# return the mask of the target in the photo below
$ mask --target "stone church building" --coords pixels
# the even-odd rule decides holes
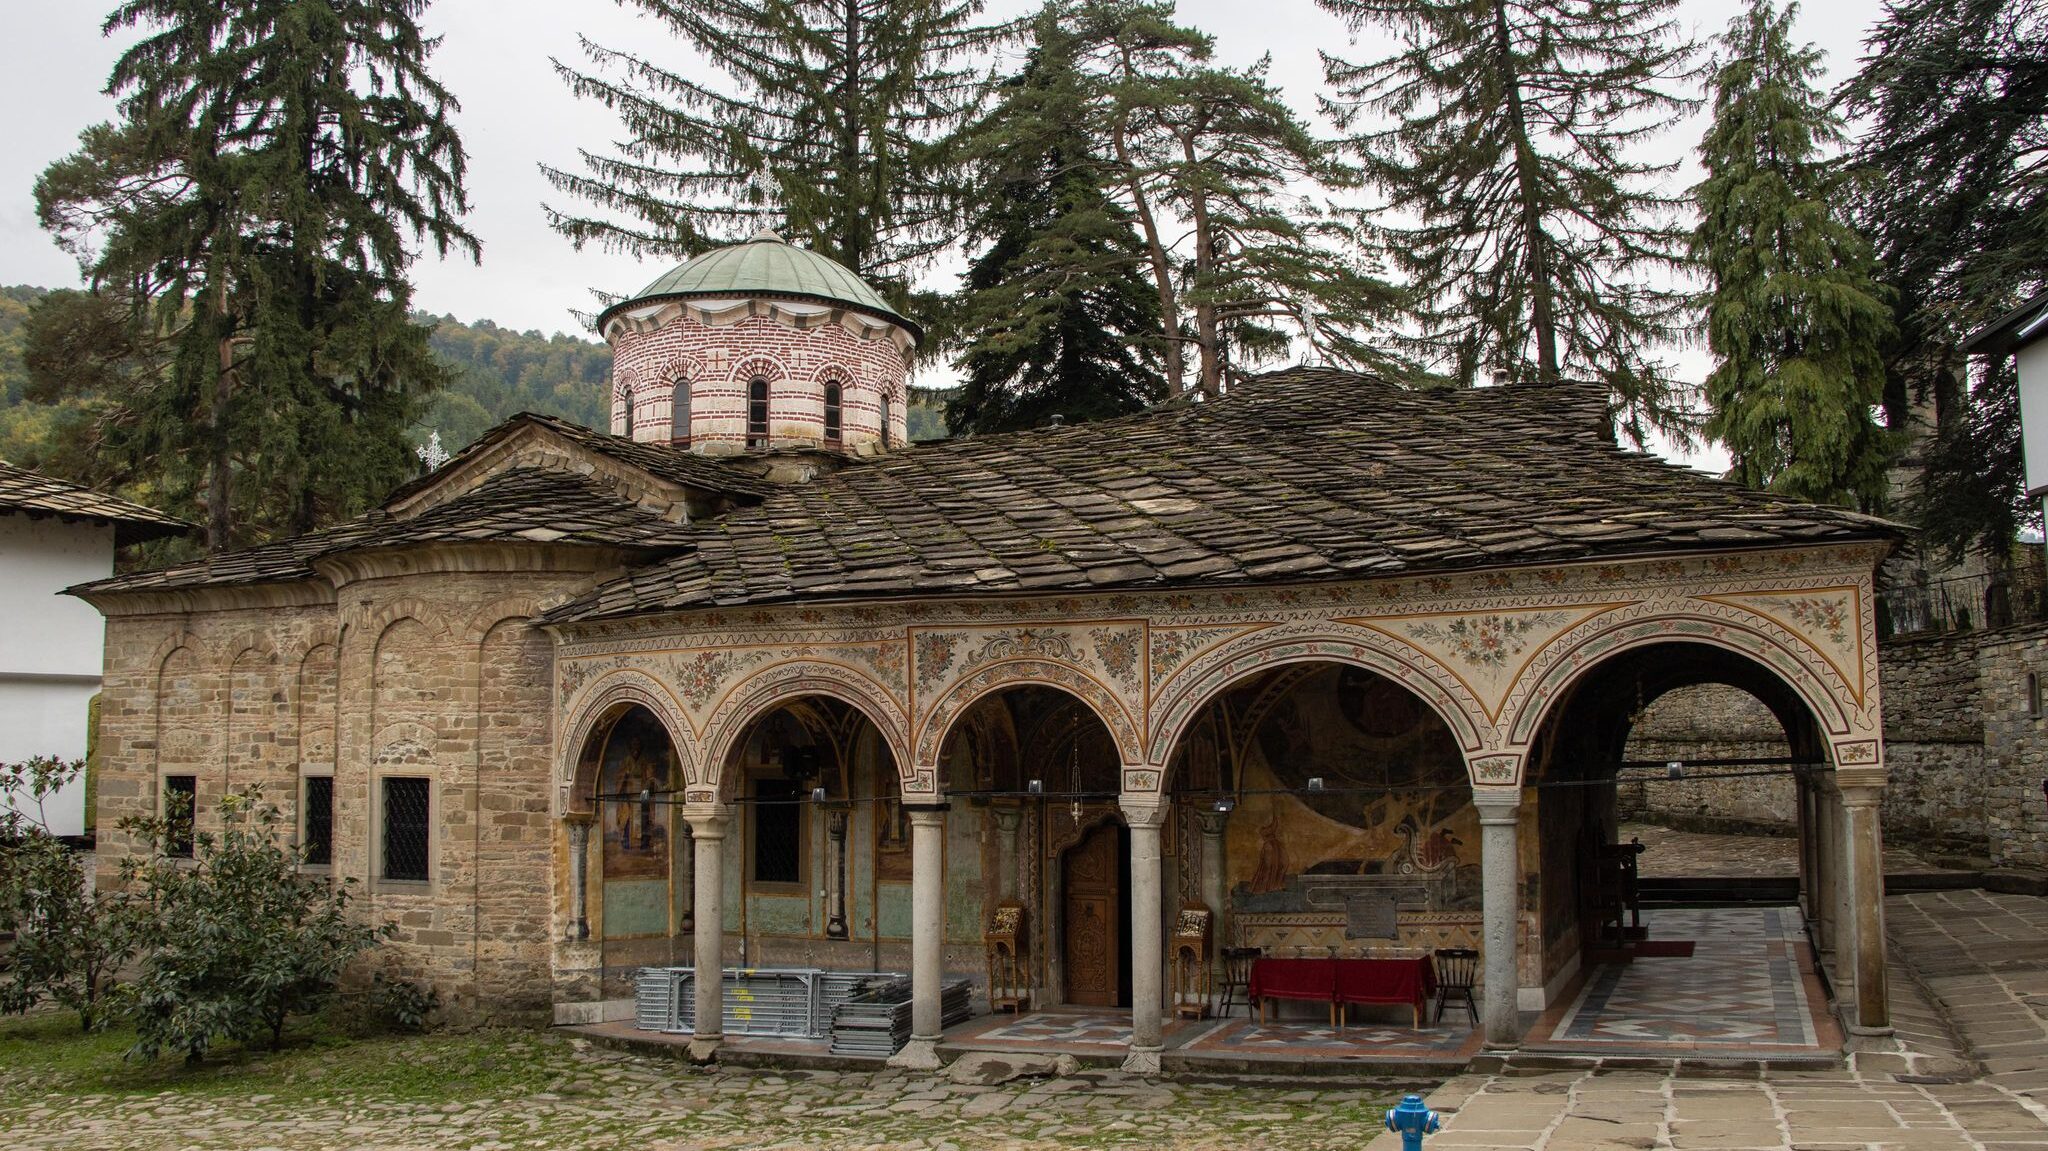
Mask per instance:
[[[1021,905],[1032,1001],[1128,1011],[1133,1068],[1158,1067],[1170,931],[1184,906],[1208,909],[1225,943],[1295,954],[1353,944],[1347,900],[1382,899],[1392,946],[1478,946],[1486,1042],[1513,1046],[1518,1012],[1554,1003],[1578,978],[1591,941],[1579,861],[1614,835],[1615,776],[1631,724],[1658,695],[1697,683],[1729,683],[1766,704],[1796,751],[1804,914],[1844,1022],[1861,1033],[1888,1029],[1877,807],[1886,785],[1871,586],[1897,532],[1866,516],[1782,501],[1615,447],[1601,394],[1568,386],[1413,392],[1352,372],[1298,368],[1245,381],[1225,397],[1092,424],[908,446],[904,381],[921,331],[842,267],[767,234],[687,263],[599,317],[615,353],[610,435],[539,416],[516,416],[361,519],[290,540],[74,588],[108,617],[99,789],[102,868],[133,850],[115,821],[190,795],[203,828],[220,796],[256,783],[290,812],[311,868],[358,883],[360,911],[399,927],[376,960],[432,982],[458,1017],[576,1022],[615,1016],[641,965],[786,965],[913,974],[913,1064],[935,1058],[942,972],[982,977],[984,933],[998,904]],[[698,985],[696,1019],[720,1020],[718,981]],[[699,1056],[720,1046],[715,1024],[694,1037]]]

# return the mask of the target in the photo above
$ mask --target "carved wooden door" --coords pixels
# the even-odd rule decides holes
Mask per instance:
[[[1121,941],[1118,826],[1113,822],[1099,825],[1065,855],[1064,942],[1063,952],[1067,1003],[1111,1007],[1119,1006]]]

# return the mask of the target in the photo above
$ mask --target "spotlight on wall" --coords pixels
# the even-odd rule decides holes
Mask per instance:
[[[1039,795],[1043,794],[1043,782],[1039,779],[1032,779],[1027,782],[1027,793],[1033,795]]]
[[[1214,809],[1218,814],[1226,814],[1230,812],[1234,809],[1234,800],[1227,798],[1220,798],[1215,802]]]
[[[1684,777],[1685,764],[1681,761],[1668,761],[1666,767],[1668,780],[1679,780]]]
[[[827,798],[827,790],[823,787],[814,787],[811,792],[811,798],[814,803],[822,804],[826,802]]]
[[[1311,793],[1319,793],[1325,791],[1325,785],[1323,777],[1310,777],[1307,781],[1307,785],[1306,790]]]

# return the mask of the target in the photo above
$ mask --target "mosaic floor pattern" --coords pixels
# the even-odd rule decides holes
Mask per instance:
[[[1818,987],[1811,982],[1811,963],[1797,911],[1791,908],[1727,908],[1723,909],[1657,909],[1643,914],[1651,939],[1695,941],[1693,956],[1640,958],[1626,964],[1604,964],[1591,969],[1572,1001],[1545,1014],[1528,1035],[1528,1044],[1554,1047],[1645,1050],[1805,1052],[1838,1045],[1831,1026],[1819,1012]]]

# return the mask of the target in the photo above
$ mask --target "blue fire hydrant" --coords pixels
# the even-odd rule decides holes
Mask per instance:
[[[1426,1107],[1420,1095],[1409,1094],[1395,1107],[1387,1111],[1385,1119],[1386,1130],[1401,1134],[1403,1151],[1421,1151],[1424,1135],[1437,1133],[1440,1129],[1440,1118],[1436,1112]]]

